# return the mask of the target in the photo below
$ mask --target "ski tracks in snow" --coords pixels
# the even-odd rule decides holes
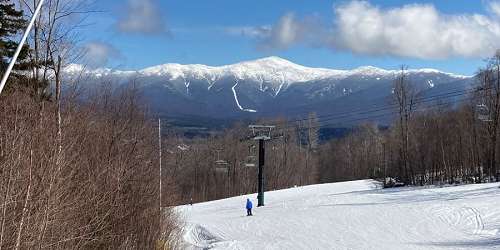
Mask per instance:
[[[472,216],[468,218],[470,218],[475,226],[474,234],[477,235],[481,235],[484,230],[485,230],[485,226],[481,215],[477,209],[470,207],[464,207],[464,209],[466,209],[470,211]]]
[[[238,246],[238,242],[233,240],[225,240],[221,232],[214,233],[213,229],[209,230],[202,226],[198,225],[190,225],[187,231],[184,235],[184,241],[190,245],[185,248],[194,250],[203,249],[234,249],[236,250],[243,249]]]
[[[498,230],[485,230],[485,223],[481,214],[478,209],[469,206],[455,207],[443,204],[443,205],[435,207],[428,213],[435,216],[440,220],[459,231],[465,232],[463,233],[470,236],[492,236],[496,235]]]
[[[241,196],[219,201],[197,204],[193,206],[194,210],[186,208],[187,215],[186,220],[194,226],[185,236],[187,243],[202,249],[387,249],[469,249],[473,247],[481,249],[499,249],[500,245],[495,245],[499,236],[500,216],[498,196],[500,191],[495,184],[474,185],[443,188],[407,188],[383,190],[375,190],[371,182],[355,182],[308,186],[266,193],[266,207],[255,208],[255,217],[243,216],[245,199],[254,195]]]

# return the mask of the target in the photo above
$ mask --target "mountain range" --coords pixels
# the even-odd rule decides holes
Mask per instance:
[[[344,126],[370,121],[386,123],[391,119],[390,103],[395,79],[400,75],[401,70],[387,70],[369,66],[348,70],[340,70],[321,68],[312,68],[299,65],[278,57],[269,57],[261,59],[216,67],[196,64],[192,65],[166,64],[135,71],[122,71],[103,68],[90,70],[75,64],[65,68],[66,75],[71,76],[85,74],[93,82],[103,81],[124,84],[133,81],[139,84],[147,103],[153,112],[176,123],[184,125],[207,126],[232,122],[236,120],[247,119],[251,120],[274,117],[285,117],[290,119],[305,117],[313,111],[320,117],[329,117],[322,122],[337,126]],[[458,102],[473,84],[473,77],[448,73],[432,69],[410,69],[405,72],[414,89],[419,95],[419,100],[429,103],[440,102]]]

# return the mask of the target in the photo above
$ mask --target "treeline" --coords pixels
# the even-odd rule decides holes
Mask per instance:
[[[452,104],[436,102],[425,107],[419,106],[419,97],[406,77],[404,68],[394,84],[394,99],[392,103],[396,117],[395,121],[389,129],[381,129],[373,124],[361,125],[346,137],[331,141],[321,149],[320,158],[321,181],[325,182],[369,178],[376,178],[387,180],[390,187],[396,183],[416,185],[495,182],[499,180],[498,166],[500,146],[498,142],[500,114],[500,52],[494,56],[490,58],[486,67],[478,71],[474,88],[470,91],[463,92],[464,100],[458,107]]]

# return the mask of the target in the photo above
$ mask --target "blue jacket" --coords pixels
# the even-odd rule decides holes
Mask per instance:
[[[247,199],[246,208],[247,209],[252,209],[253,205],[251,201],[249,200],[251,199]]]

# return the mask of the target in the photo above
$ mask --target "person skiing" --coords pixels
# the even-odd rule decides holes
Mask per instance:
[[[251,201],[249,200],[251,199],[247,199],[246,206],[247,212],[247,216],[252,216],[252,209],[253,205]]]

